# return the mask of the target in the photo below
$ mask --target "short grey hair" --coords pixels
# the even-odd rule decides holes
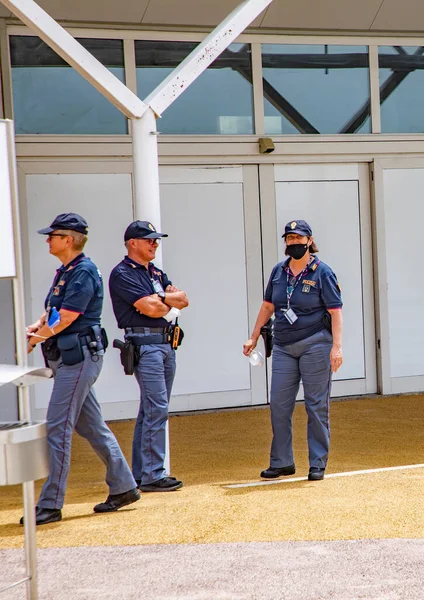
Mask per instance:
[[[72,230],[58,230],[58,233],[65,235],[71,236],[73,239],[73,249],[78,250],[82,251],[88,239],[88,235]]]

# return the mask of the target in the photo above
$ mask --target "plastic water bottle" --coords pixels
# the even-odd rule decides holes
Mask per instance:
[[[258,351],[254,349],[249,356],[249,361],[252,366],[263,366],[264,362],[264,358],[262,354]]]

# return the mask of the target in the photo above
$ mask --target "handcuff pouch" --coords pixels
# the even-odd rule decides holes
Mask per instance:
[[[57,345],[60,352],[61,357],[63,364],[67,366],[71,366],[79,363],[84,360],[84,355],[81,342],[79,337],[79,333],[70,333],[65,335],[59,336],[57,339]]]

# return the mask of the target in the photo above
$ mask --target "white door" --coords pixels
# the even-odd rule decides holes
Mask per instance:
[[[266,367],[251,368],[247,359],[242,354],[242,346],[253,326],[256,308],[262,296],[260,228],[257,167],[164,167],[160,169],[162,228],[169,236],[162,243],[164,269],[177,286],[187,291],[191,306],[183,313],[180,322],[186,337],[177,354],[177,373],[171,401],[171,411],[179,411],[241,406],[266,403]],[[122,338],[122,331],[117,329],[108,292],[107,283],[111,269],[124,257],[123,232],[133,218],[131,164],[110,162],[24,163],[20,165],[21,198],[26,197],[26,212],[23,216],[24,248],[28,303],[32,311],[28,318],[35,320],[42,312],[44,299],[58,265],[57,260],[49,255],[44,236],[37,235],[36,230],[47,225],[61,212],[78,212],[87,219],[89,226],[89,240],[85,251],[101,269],[105,283],[105,300],[102,320],[110,339]],[[104,366],[96,386],[97,395],[107,419],[133,418],[137,415],[139,392],[134,377],[125,376],[120,364],[118,351],[110,347],[106,354]],[[51,390],[51,381],[34,386],[36,416],[44,417]],[[35,364],[42,364],[41,351],[32,354]]]
[[[181,315],[181,325],[186,335],[183,344],[177,353],[177,372],[171,405],[173,411],[243,406],[266,402],[266,367],[251,367],[242,353],[242,346],[253,326],[254,308],[261,300],[262,291],[259,213],[257,168],[247,167],[162,167],[160,171],[161,185],[162,228],[170,237],[163,242],[163,267],[176,286],[187,292],[191,306]]]
[[[344,364],[333,378],[332,396],[352,395],[377,392],[375,345],[370,212],[368,176],[367,166],[355,165],[279,165],[264,167],[261,176],[262,213],[265,265],[264,277],[266,281],[274,264],[285,259],[284,244],[281,238],[286,222],[303,219],[310,223],[319,251],[319,257],[335,271],[342,289],[344,324],[343,344]]]
[[[380,371],[383,394],[421,392],[424,388],[424,372],[423,347],[424,325],[423,315],[424,280],[421,274],[422,268],[422,225],[424,217],[424,205],[422,199],[422,192],[424,184],[424,160],[417,158],[405,158],[401,159],[383,159],[375,162],[376,250],[378,265],[378,292],[380,321],[379,325],[380,349]]]

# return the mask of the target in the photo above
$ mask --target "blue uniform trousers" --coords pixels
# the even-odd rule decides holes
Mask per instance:
[[[145,485],[159,480],[168,475],[164,468],[164,464],[166,449],[166,425],[168,418],[168,408],[176,367],[175,350],[172,349],[170,344],[152,344],[140,346],[140,359],[135,369],[135,376],[140,388],[140,407],[136,422],[134,433],[132,459],[132,470],[135,479]],[[137,343],[136,335],[133,342]]]
[[[66,486],[70,463],[72,436],[74,429],[91,444],[92,448],[107,467],[106,479],[111,495],[120,494],[136,487],[136,483],[115,437],[104,422],[99,405],[92,387],[100,374],[104,356],[92,357],[86,347],[84,347],[84,361],[71,366],[63,365],[61,360],[49,363],[54,372],[54,385],[47,413],[47,438],[49,450],[50,469],[48,478],[42,489],[37,506],[52,509],[59,509],[63,507]]]
[[[322,330],[308,338],[283,347],[275,345],[273,351],[270,407],[273,436],[271,448],[270,466],[277,468],[294,464],[292,441],[292,417],[301,379],[303,383],[305,404],[308,417],[307,435],[308,441],[310,467],[325,468],[328,457],[330,436],[329,421],[329,400],[331,388],[331,377],[330,354],[332,343],[332,334],[326,330]]]

